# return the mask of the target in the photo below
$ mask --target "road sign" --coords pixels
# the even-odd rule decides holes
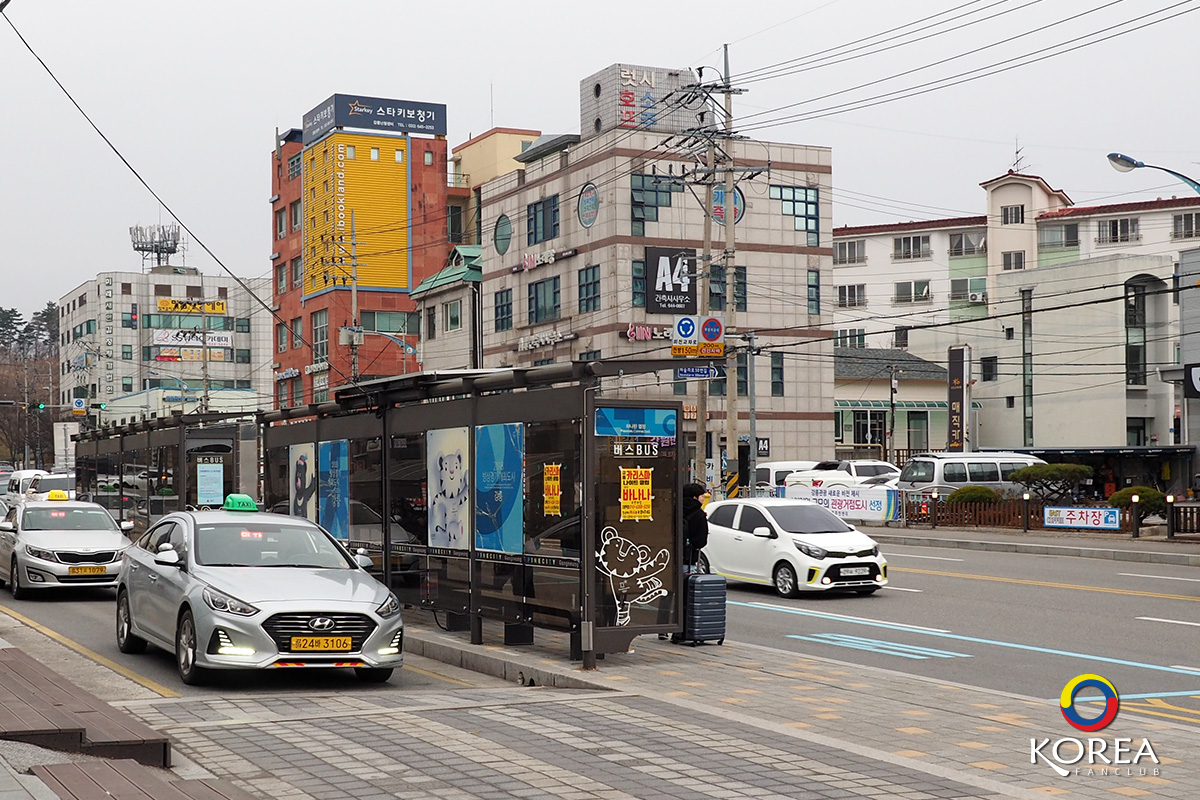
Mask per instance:
[[[697,317],[691,316],[681,316],[676,318],[673,328],[672,343],[672,356],[691,357],[696,356],[699,342],[699,321]]]
[[[706,317],[699,323],[699,339],[697,355],[701,357],[724,357],[724,329],[723,320],[718,317]]]
[[[86,415],[87,412],[85,399],[81,398],[73,398],[72,411],[73,415]]]
[[[700,379],[708,379],[717,378],[722,375],[722,370],[714,366],[699,366],[695,367],[684,367],[675,369],[675,380]]]

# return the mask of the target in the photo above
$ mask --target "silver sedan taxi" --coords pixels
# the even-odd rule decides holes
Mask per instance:
[[[32,500],[12,506],[0,524],[0,586],[7,580],[14,599],[22,599],[33,590],[82,586],[115,587],[123,551],[131,544],[125,532],[132,529],[132,523],[116,523],[108,511],[96,503],[70,501],[65,491],[55,490],[43,501]]]
[[[116,613],[117,644],[122,653],[141,653],[149,642],[174,654],[179,675],[185,684],[197,684],[209,669],[294,668],[354,668],[359,678],[368,682],[385,682],[403,662],[403,626],[397,597],[363,568],[372,564],[364,554],[352,555],[322,528],[302,518],[258,512],[256,501],[245,495],[229,495],[220,511],[178,512],[164,516],[126,551],[119,574]]]

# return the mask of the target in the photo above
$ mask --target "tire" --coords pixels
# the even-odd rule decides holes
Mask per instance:
[[[388,681],[392,675],[394,670],[391,668],[355,668],[355,673],[359,680],[365,683],[382,683]]]
[[[10,574],[9,587],[14,600],[28,599],[29,592],[22,585],[20,579],[19,567],[15,554],[10,565]]]
[[[711,567],[706,556],[702,552],[698,557],[695,571],[702,574],[711,574]]]
[[[193,615],[190,610],[184,609],[180,615],[177,625],[175,640],[175,659],[178,672],[182,681],[187,685],[198,685],[203,683],[203,669],[195,665],[198,645]]]
[[[795,570],[789,563],[784,562],[776,565],[773,575],[773,583],[776,590],[779,595],[786,598],[793,598],[799,595],[798,580]]]
[[[877,591],[879,587],[870,587],[866,588],[861,588],[855,590],[857,594],[866,596],[873,594]]]
[[[117,642],[120,652],[127,654],[139,654],[145,651],[147,645],[147,641],[135,635],[132,631],[132,619],[127,592],[122,588],[117,596],[116,628]]]

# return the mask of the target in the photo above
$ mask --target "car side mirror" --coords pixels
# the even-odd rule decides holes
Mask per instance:
[[[15,531],[15,526],[13,522],[9,521],[0,521],[0,530],[11,532]]]
[[[134,522],[131,520],[124,520],[119,523],[119,529],[126,532],[134,530]]]
[[[359,567],[370,568],[374,566],[373,560],[368,556],[362,553],[360,553],[355,555],[355,560]]]
[[[757,537],[768,538],[773,539],[778,538],[778,534],[770,528],[765,526],[758,526],[753,531],[753,535]]]
[[[172,549],[165,549],[159,551],[154,560],[154,563],[159,566],[174,567],[180,567],[180,557],[178,553]]]

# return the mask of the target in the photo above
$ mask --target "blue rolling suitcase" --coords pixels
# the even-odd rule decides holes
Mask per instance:
[[[715,641],[719,644],[723,644],[725,636],[726,608],[726,581],[723,576],[697,573],[685,574],[685,592],[684,631],[671,637],[674,643],[687,642],[694,646],[707,641]]]

